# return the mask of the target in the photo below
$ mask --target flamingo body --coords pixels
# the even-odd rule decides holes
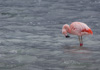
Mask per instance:
[[[80,45],[81,47],[83,45],[82,38],[83,35],[91,35],[89,34],[93,35],[93,32],[92,31],[85,23],[81,22],[72,22],[70,25],[70,26],[67,24],[63,25],[62,29],[62,33],[66,36],[68,36],[67,32],[68,33],[70,34],[77,35],[79,37]],[[81,36],[81,41],[80,39]]]
[[[71,30],[70,30],[72,34],[78,35],[79,36],[86,35],[93,34],[92,30],[84,23],[80,22],[73,22],[70,26]]]

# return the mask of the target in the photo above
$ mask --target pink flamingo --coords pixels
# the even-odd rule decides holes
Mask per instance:
[[[70,37],[67,33],[75,35],[77,35],[79,39],[80,45],[81,46],[83,46],[82,36],[85,35],[91,35],[89,34],[93,35],[93,33],[91,29],[84,23],[80,22],[72,22],[70,26],[67,24],[63,25],[62,30],[62,34],[63,34],[67,37],[65,38]]]

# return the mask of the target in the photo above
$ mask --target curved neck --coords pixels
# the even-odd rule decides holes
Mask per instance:
[[[64,28],[66,29],[68,33],[71,33],[71,30],[69,25],[67,23]]]
[[[68,32],[71,33],[71,30],[69,25],[68,28]]]

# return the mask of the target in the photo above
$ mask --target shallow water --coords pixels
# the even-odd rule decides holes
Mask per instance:
[[[99,25],[100,19],[100,15],[99,17],[100,11],[99,9],[100,5],[100,1],[98,0],[50,0],[0,0],[0,70],[99,70],[100,68],[100,30],[100,23]],[[91,28],[93,32],[93,36],[84,36],[84,46],[80,48],[77,36],[71,35],[70,34],[71,38],[65,38],[61,33],[62,26],[66,23],[69,24],[74,21],[80,21],[85,23]]]

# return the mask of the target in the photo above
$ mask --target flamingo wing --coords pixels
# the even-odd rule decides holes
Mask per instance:
[[[82,35],[93,34],[92,30],[84,23],[80,22],[73,22],[70,26],[72,33],[76,34],[77,35],[81,34]]]

